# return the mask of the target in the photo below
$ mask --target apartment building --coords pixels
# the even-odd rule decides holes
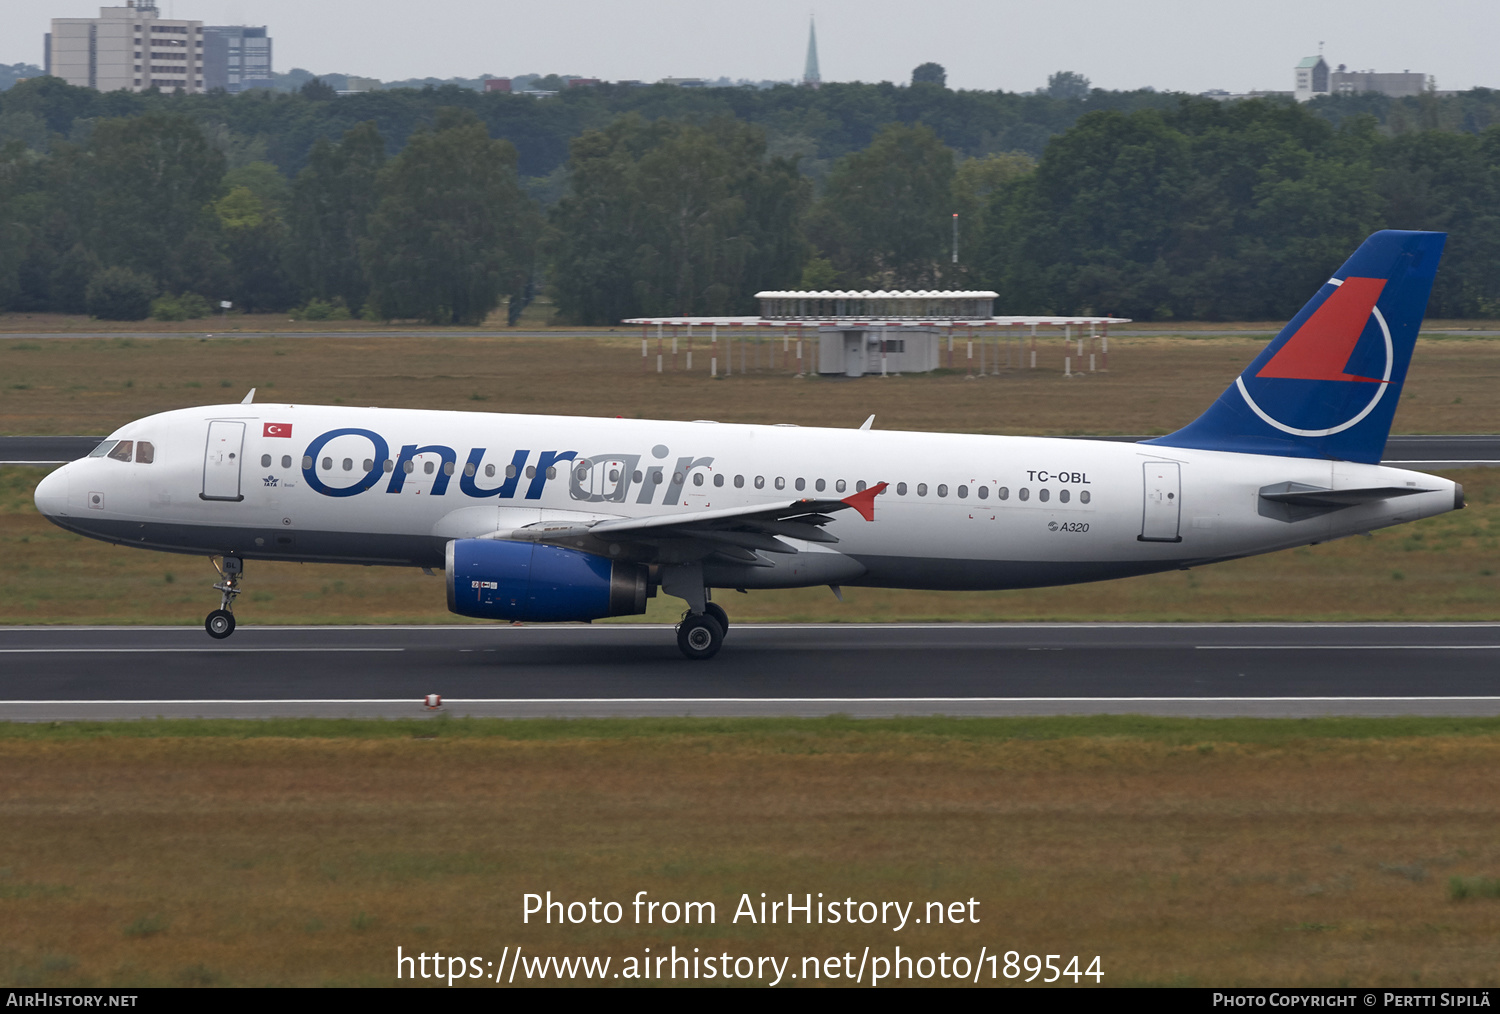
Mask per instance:
[[[157,5],[149,0],[127,0],[127,6],[101,8],[99,18],[54,19],[46,40],[47,72],[72,84],[104,91],[126,90],[139,92],[154,87],[169,91],[179,89],[191,93],[205,91],[203,22],[161,19]]]

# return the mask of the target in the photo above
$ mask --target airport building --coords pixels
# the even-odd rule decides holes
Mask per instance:
[[[139,92],[154,87],[193,93],[205,91],[203,22],[161,19],[157,5],[149,0],[127,0],[127,6],[101,8],[99,18],[52,19],[52,31],[46,35],[46,72],[73,85],[105,91],[125,90]]]
[[[797,371],[850,377],[928,372],[944,367],[972,369],[976,342],[982,353],[993,344],[994,352],[988,362],[998,373],[1001,342],[1007,342],[1011,365],[1036,367],[1037,328],[1061,329],[1066,350],[1077,340],[1078,370],[1094,369],[1093,341],[1111,323],[1127,322],[1126,318],[1094,316],[994,316],[995,291],[792,291],[759,291],[760,316],[647,317],[626,319],[623,323],[642,325],[642,355],[647,358],[652,326],[660,343],[667,327],[672,329],[672,349],[675,354],[680,329],[685,328],[690,343],[696,328],[706,328],[711,345],[716,345],[721,335],[729,342],[737,336],[773,334],[781,342],[787,365],[795,358]],[[980,358],[981,373],[986,371],[986,359]],[[663,356],[658,354],[658,370],[663,367]],[[1029,338],[1030,350],[1021,347]]]

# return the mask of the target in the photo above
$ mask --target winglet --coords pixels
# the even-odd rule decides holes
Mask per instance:
[[[257,389],[252,387],[242,400],[241,404],[251,404],[252,402]]]
[[[872,427],[873,422],[875,418],[875,414],[871,414],[858,429],[862,431],[869,431]]]
[[[845,498],[841,502],[853,508],[867,521],[874,521],[874,498],[885,490],[890,485],[886,482],[882,482],[874,486]]]

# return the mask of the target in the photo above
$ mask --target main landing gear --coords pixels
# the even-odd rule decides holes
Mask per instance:
[[[221,580],[212,587],[221,592],[221,607],[209,613],[205,620],[205,629],[210,636],[216,639],[224,639],[234,632],[236,624],[232,611],[233,600],[242,590],[239,586],[243,570],[242,560],[236,557],[227,556],[222,558],[222,565],[210,558]]]
[[[726,612],[717,604],[710,602],[705,604],[703,613],[687,613],[677,628],[678,647],[689,660],[705,660],[713,657],[720,649],[729,624]]]

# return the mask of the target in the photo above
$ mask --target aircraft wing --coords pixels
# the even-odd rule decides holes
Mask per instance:
[[[616,518],[587,522],[572,522],[554,519],[510,531],[497,537],[519,541],[532,541],[599,550],[602,545],[632,545],[634,555],[700,558],[716,554],[740,563],[767,565],[756,553],[795,554],[798,550],[780,537],[826,544],[838,543],[839,538],[823,530],[833,513],[852,508],[867,520],[874,520],[874,500],[889,484],[881,483],[845,498],[806,498],[762,505],[633,518]],[[651,550],[670,547],[666,555]],[[620,555],[616,548],[609,555]]]

